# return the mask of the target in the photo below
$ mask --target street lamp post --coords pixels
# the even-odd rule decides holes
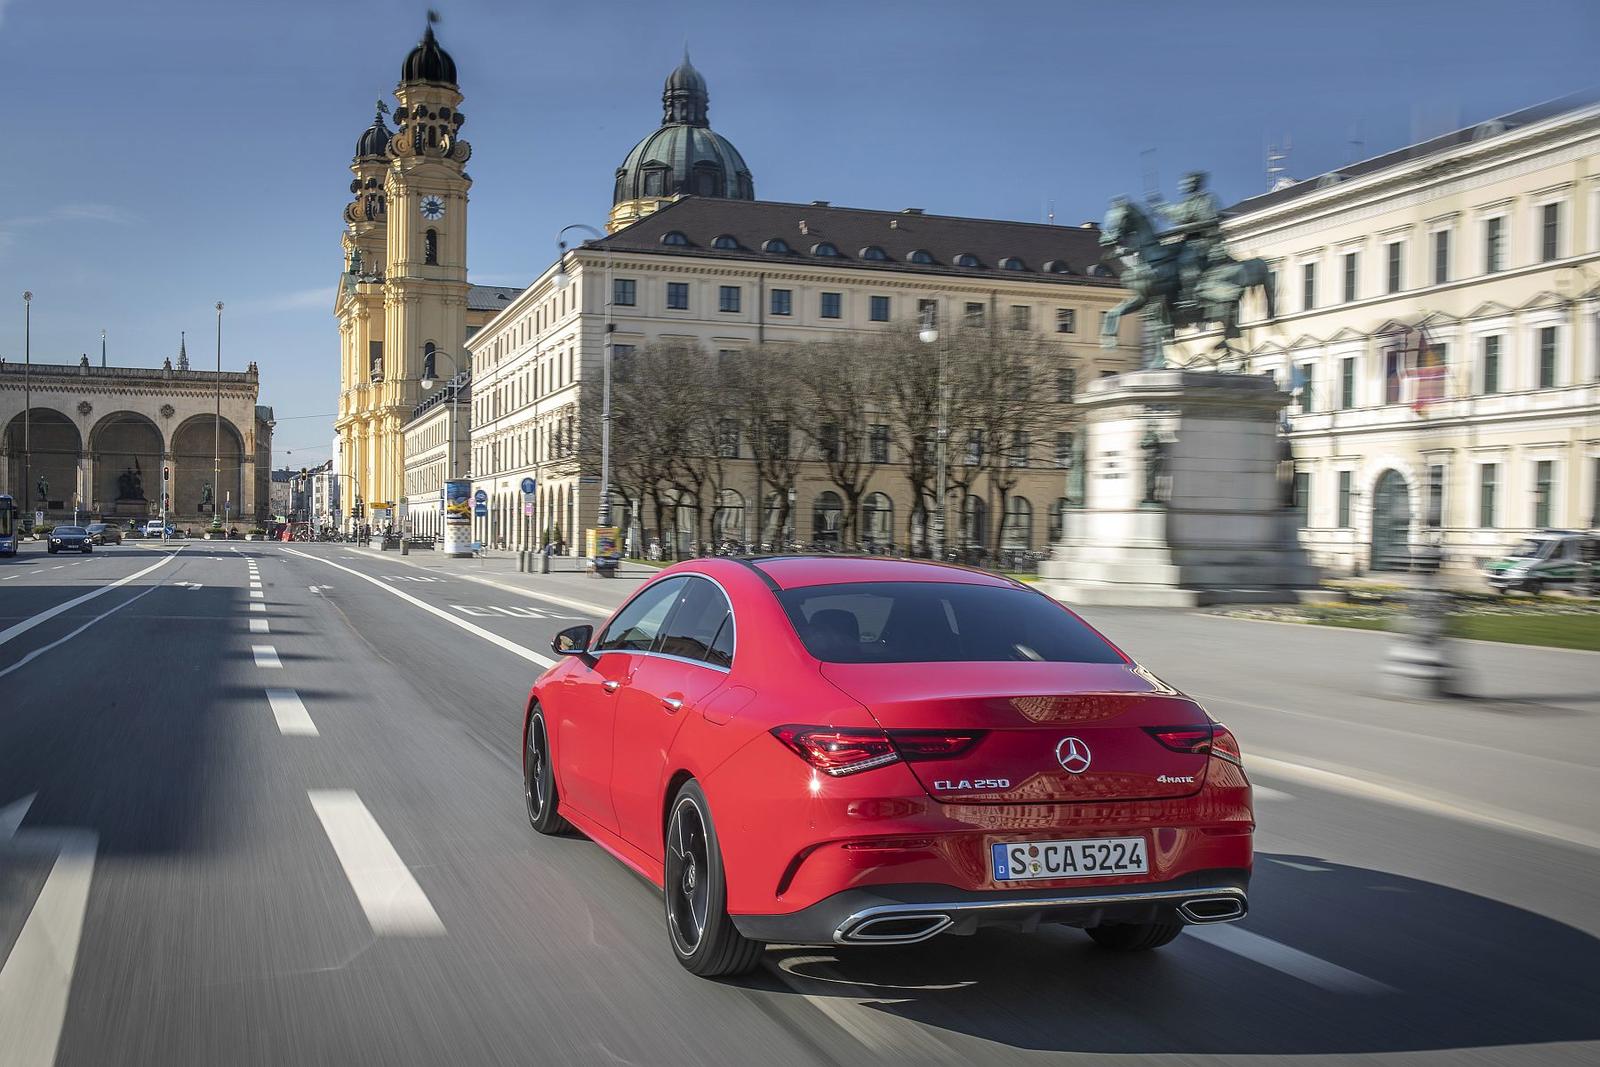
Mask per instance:
[[[221,529],[222,522],[218,515],[216,495],[221,492],[220,473],[220,456],[221,354],[222,320],[223,303],[219,300],[215,305],[217,315],[216,334],[216,407],[214,425],[214,469],[212,502],[212,529]]]
[[[24,376],[25,398],[23,418],[24,422],[23,483],[24,513],[31,511],[31,493],[32,487],[31,464],[31,436],[30,432],[31,412],[31,291],[24,291],[23,296],[25,307],[25,372]]]
[[[438,382],[435,360],[438,355],[444,354],[451,364],[453,373],[449,385],[447,421],[447,466],[444,482],[455,480],[455,452],[454,441],[456,412],[460,382],[460,367],[452,356],[437,349],[426,351],[420,385],[424,391],[431,390]],[[441,485],[440,533],[442,538],[445,518],[443,499],[445,488]]]
[[[946,536],[947,416],[947,341],[942,342],[938,322],[938,305],[936,301],[926,309],[918,336],[924,344],[939,344],[937,385],[938,399],[936,440],[935,511],[933,519],[936,547],[936,561],[945,560]]]
[[[602,379],[602,426],[600,491],[598,511],[598,525],[609,528],[611,516],[610,486],[611,396],[614,321],[613,316],[613,301],[612,258],[609,249],[605,249],[604,292],[604,337]],[[580,229],[592,234],[595,240],[603,240],[604,236],[600,231],[585,224],[570,224],[558,232],[558,269],[554,279],[556,286],[561,289],[571,282],[565,268],[565,258],[568,247],[563,237],[569,230]]]

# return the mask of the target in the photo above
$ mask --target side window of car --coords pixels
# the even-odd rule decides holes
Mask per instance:
[[[634,597],[609,624],[594,648],[596,652],[620,650],[635,651],[647,651],[651,649],[670,610],[677,600],[687,580],[682,577],[674,577],[649,586]]]
[[[661,653],[688,659],[703,661],[726,667],[731,665],[733,637],[732,632],[732,612],[727,598],[715,584],[703,578],[691,578],[667,624],[655,649]],[[717,652],[719,637],[726,643],[723,652]]]

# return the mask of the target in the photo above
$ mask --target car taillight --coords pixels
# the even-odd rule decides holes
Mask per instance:
[[[961,731],[879,730],[797,725],[787,725],[772,729],[772,734],[812,765],[837,778],[903,760],[908,762],[949,758],[966,753],[983,735],[983,731]]]
[[[1220,724],[1214,724],[1211,751],[1212,755],[1242,768],[1242,752],[1236,739],[1226,727]]]
[[[1207,724],[1199,726],[1161,727],[1145,727],[1146,732],[1166,748],[1176,752],[1195,754],[1203,754],[1210,751],[1213,743],[1213,725]]]
[[[896,762],[901,757],[882,730],[787,725],[774,728],[771,733],[808,763],[834,777],[841,777]]]

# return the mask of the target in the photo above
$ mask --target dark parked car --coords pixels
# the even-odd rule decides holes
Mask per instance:
[[[114,524],[102,523],[92,523],[85,528],[92,542],[97,545],[120,544],[124,538],[121,529]]]
[[[83,527],[67,526],[57,526],[50,532],[47,547],[48,553],[53,554],[59,551],[68,550],[86,553],[92,552],[93,542],[89,533]]]

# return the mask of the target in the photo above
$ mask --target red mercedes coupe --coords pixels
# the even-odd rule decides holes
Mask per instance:
[[[668,941],[683,966],[703,976],[736,974],[755,967],[765,945],[903,944],[998,924],[1031,931],[1039,922],[1077,926],[1108,950],[1143,950],[1169,943],[1188,925],[1242,919],[1252,862],[1253,804],[1236,739],[1197,703],[1136,664],[1069,609],[1026,586],[992,574],[920,562],[845,556],[698,559],[668,568],[637,591],[603,626],[564,629],[552,643],[561,660],[534,683],[524,717],[525,797],[531,824],[545,835],[578,829],[663,890]]]

